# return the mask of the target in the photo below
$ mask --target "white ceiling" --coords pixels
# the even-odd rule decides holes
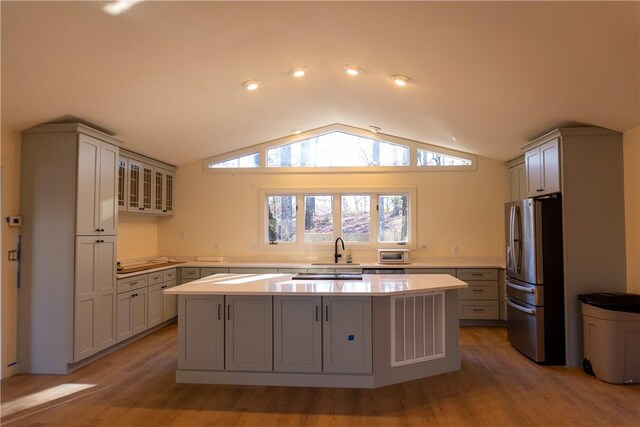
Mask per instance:
[[[560,125],[587,124],[623,131],[640,126],[640,2],[547,2],[541,3],[485,2],[324,2],[143,2],[121,16],[106,15],[101,9],[105,2],[2,2],[2,126],[20,130],[41,123],[74,116],[110,131],[126,143],[123,147],[178,165],[288,135],[292,129],[310,129],[337,122],[362,127],[377,125],[386,133],[504,160],[516,157],[525,142]],[[410,76],[414,81],[404,88],[395,87],[388,76],[398,73]],[[253,77],[264,81],[258,92],[246,92],[240,84]],[[287,71],[302,64],[310,69],[305,79],[294,80]],[[356,64],[365,71],[355,79],[344,74],[343,65]]]

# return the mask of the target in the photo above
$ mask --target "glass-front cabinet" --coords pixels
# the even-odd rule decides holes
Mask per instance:
[[[175,167],[132,153],[122,150],[118,162],[118,194],[117,203],[119,212],[173,216],[174,209]]]

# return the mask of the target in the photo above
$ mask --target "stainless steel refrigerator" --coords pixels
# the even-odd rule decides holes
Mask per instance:
[[[565,365],[563,258],[562,233],[562,203],[559,194],[545,198],[529,199],[507,203],[505,207],[506,221],[506,282],[507,332],[510,343],[519,351],[537,363]]]

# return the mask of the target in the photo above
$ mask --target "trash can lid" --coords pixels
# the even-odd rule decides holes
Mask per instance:
[[[594,293],[578,295],[577,299],[584,303],[601,308],[609,310],[616,311],[636,313],[640,313],[640,294],[622,293],[603,293]]]

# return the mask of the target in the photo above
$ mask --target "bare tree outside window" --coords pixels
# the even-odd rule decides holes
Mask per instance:
[[[278,196],[267,196],[268,210],[268,220],[269,224],[268,235],[269,242],[294,242],[296,239],[296,196],[288,195],[282,195]]]

